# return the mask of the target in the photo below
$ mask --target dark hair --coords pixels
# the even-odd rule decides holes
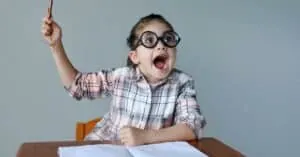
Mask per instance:
[[[138,31],[140,31],[141,30],[152,21],[156,21],[160,22],[164,24],[172,30],[170,31],[174,31],[174,29],[172,25],[161,15],[152,13],[139,19],[139,20],[132,28],[130,32],[130,34],[128,38],[127,39],[127,45],[130,49],[131,50],[135,50],[137,45],[136,46],[139,35],[138,33],[142,33]],[[127,66],[136,66],[131,60],[128,56],[127,61]]]

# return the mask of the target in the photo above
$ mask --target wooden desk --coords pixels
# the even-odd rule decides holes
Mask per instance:
[[[17,157],[58,157],[57,151],[59,146],[75,146],[88,144],[92,144],[107,143],[111,144],[112,142],[86,141],[82,142],[70,141],[55,141],[51,142],[30,142],[22,144],[19,149],[17,153]],[[193,141],[189,143],[194,146],[206,154],[210,157],[244,157],[241,153],[226,145],[220,141],[214,138],[203,138],[202,140],[198,141]]]

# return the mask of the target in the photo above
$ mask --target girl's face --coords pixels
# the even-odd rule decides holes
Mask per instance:
[[[131,58],[132,62],[138,65],[138,67],[145,76],[147,80],[151,83],[156,83],[166,78],[170,73],[175,66],[176,56],[176,46],[180,40],[175,32],[170,32],[170,28],[166,26],[167,25],[158,21],[152,21],[139,32],[138,31],[139,36],[139,40],[138,42],[139,46],[133,51],[129,52],[129,57]]]

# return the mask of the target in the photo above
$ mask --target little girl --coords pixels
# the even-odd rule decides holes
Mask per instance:
[[[196,97],[196,91],[192,77],[174,67],[176,59],[176,46],[180,43],[180,38],[172,26],[163,16],[156,14],[150,14],[140,19],[133,27],[127,40],[127,44],[130,49],[128,56],[128,65],[124,67],[85,73],[78,71],[71,63],[66,54],[62,41],[62,31],[60,27],[53,19],[48,16],[43,19],[42,28],[42,33],[44,38],[50,46],[60,77],[65,88],[74,99],[81,100],[82,98],[93,99],[108,96],[112,98],[110,110],[95,127],[92,132],[85,137],[86,140],[109,140],[114,141],[119,140],[126,145],[130,146],[171,141],[186,141],[201,138],[206,121],[200,110]]]

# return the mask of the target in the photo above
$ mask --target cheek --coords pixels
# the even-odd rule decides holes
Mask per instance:
[[[143,60],[143,62],[151,62],[152,60],[152,53],[153,55],[152,50],[144,48],[140,48],[139,50],[138,48],[138,53],[137,54],[140,60]]]
[[[147,53],[143,54],[141,58],[143,61],[143,62],[148,63],[152,62],[152,58],[150,54],[151,53]]]
[[[175,49],[170,49],[169,54],[172,58],[176,59],[177,53]]]

